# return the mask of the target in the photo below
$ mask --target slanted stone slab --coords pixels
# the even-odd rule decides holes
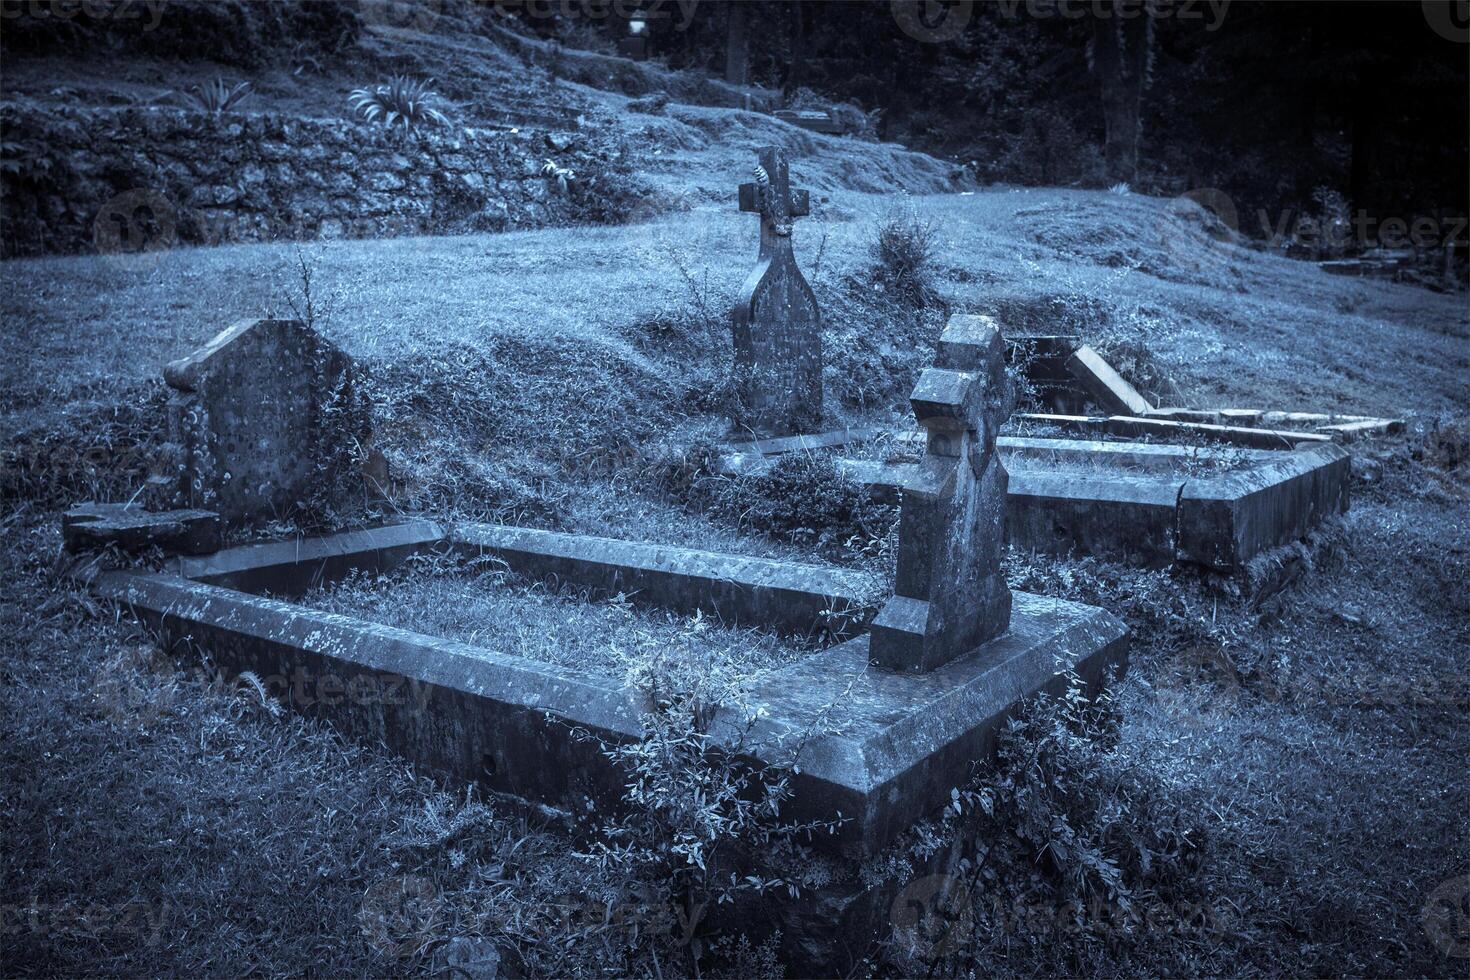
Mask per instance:
[[[631,601],[686,612],[701,610],[727,623],[757,626],[800,636],[846,636],[860,628],[872,613],[868,603],[875,584],[868,575],[856,571],[607,538],[485,524],[459,524],[450,531],[449,540],[463,554],[495,556],[517,574],[571,584],[603,596],[625,594]]]
[[[1323,425],[1317,430],[1322,433],[1330,433],[1338,442],[1351,442],[1365,436],[1380,434],[1393,434],[1401,432],[1405,426],[1402,419],[1389,419],[1373,418]]]
[[[77,505],[66,512],[62,520],[63,548],[72,553],[115,546],[125,551],[137,551],[156,546],[168,552],[187,554],[204,554],[218,550],[222,543],[219,514],[203,510],[179,510],[151,512],[137,504],[88,502]]]
[[[1189,480],[1180,495],[1177,540],[1178,558],[1226,571],[1239,568],[1260,551],[1296,540],[1327,517],[1347,510],[1351,457],[1339,447],[1325,443],[1282,455],[1270,462],[1207,479]]]
[[[227,522],[289,513],[303,505],[340,508],[360,507],[367,497],[360,464],[371,438],[371,418],[351,361],[298,320],[241,320],[214,337],[208,344],[165,368],[165,380],[174,391],[169,404],[169,443],[150,483],[148,502],[152,509],[201,508],[216,511]]]
[[[385,527],[234,547],[203,558],[182,558],[171,569],[185,578],[247,592],[296,598],[322,582],[335,580],[352,570],[386,572],[411,556],[431,550],[446,539],[442,526],[430,521],[410,521]]]
[[[1111,413],[1123,415],[1143,415],[1154,407],[1129,383],[1092,347],[1083,344],[1066,361],[1067,368],[1104,410]]]
[[[1327,443],[1332,441],[1330,436],[1318,433],[1199,423],[1177,422],[1163,419],[1113,416],[1108,418],[1105,428],[1109,434],[1128,437],[1150,436],[1178,440],[1188,439],[1192,435],[1232,444],[1265,449],[1289,449],[1303,443]]]
[[[909,399],[916,417],[926,434],[926,451],[902,488],[895,593],[872,623],[869,653],[873,666],[884,670],[926,672],[957,658],[1006,630],[1010,612],[1010,596],[1000,564],[1004,543],[1007,473],[996,450],[997,432],[1013,409],[1013,392],[1005,366],[1003,339],[994,320],[985,316],[952,315],[940,339],[934,366],[923,371]]]
[[[789,435],[818,428],[822,418],[822,357],[820,316],[815,296],[796,263],[792,248],[792,220],[810,213],[809,192],[791,189],[785,151],[770,146],[759,149],[755,180],[739,187],[739,209],[760,215],[760,243],[757,263],[746,280],[732,314],[735,366],[740,388],[734,421],[735,435],[756,438]]]

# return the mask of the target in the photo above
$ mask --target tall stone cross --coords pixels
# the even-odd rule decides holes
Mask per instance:
[[[883,607],[870,629],[869,657],[872,668],[908,672],[927,672],[967,653],[1008,630],[1012,599],[1001,568],[1008,475],[995,448],[998,430],[1013,410],[1013,389],[1005,369],[1005,345],[995,321],[985,316],[953,315],[941,336],[934,366],[923,371],[910,397],[912,409],[927,435],[925,456],[902,488],[897,572],[894,595]]]
[[[737,437],[761,438],[814,431],[822,419],[822,359],[819,312],[813,292],[795,262],[791,239],[793,219],[810,213],[808,191],[791,189],[785,152],[774,146],[759,149],[755,181],[739,186],[739,209],[760,215],[760,245],[757,264],[747,277],[732,315],[738,402],[733,414]]]

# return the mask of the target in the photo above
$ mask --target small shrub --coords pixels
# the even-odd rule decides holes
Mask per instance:
[[[590,844],[580,855],[621,893],[613,905],[622,911],[618,922],[632,928],[632,941],[648,944],[656,971],[659,951],[688,960],[688,975],[699,976],[711,965],[706,958],[750,960],[749,939],[716,931],[722,907],[779,892],[799,898],[807,864],[803,846],[818,835],[832,833],[841,821],[796,823],[781,819],[781,807],[792,796],[791,777],[806,741],[817,732],[803,733],[786,748],[787,763],[757,767],[748,762],[756,749],[752,732],[759,715],[743,703],[738,681],[719,675],[701,654],[698,620],[684,643],[667,646],[629,671],[628,687],[644,696],[641,737],[613,744],[580,729],[577,736],[596,742],[604,754],[625,773],[622,813],[596,821]],[[720,740],[711,731],[721,707],[743,719]]]
[[[179,103],[186,108],[212,115],[238,111],[253,97],[252,84],[246,81],[230,86],[223,77],[219,77],[204,86],[195,85],[186,92],[178,94]]]
[[[1005,973],[1017,926],[1023,927],[1049,973],[1086,973],[1090,959],[1127,941],[1150,942],[1149,925],[1161,913],[1183,912],[1195,917],[1188,925],[1203,929],[1218,925],[1211,911],[1200,904],[1197,881],[1205,840],[1202,830],[1170,787],[1132,764],[1118,752],[1117,712],[1109,694],[1089,698],[1082,680],[1070,673],[1066,690],[1056,695],[1039,695],[1005,725],[998,738],[997,759],[968,787],[956,787],[941,819],[912,831],[913,853],[920,858],[948,842],[962,853],[947,899],[899,932],[889,954],[906,974],[951,975]]]
[[[920,218],[911,202],[906,201],[891,207],[879,228],[873,250],[876,263],[875,279],[886,286],[893,288],[900,296],[918,306],[930,305],[934,297],[930,281],[933,261],[939,244],[937,227],[932,220]]]
[[[430,88],[433,79],[416,80],[394,75],[389,81],[371,88],[359,88],[349,94],[348,102],[352,109],[370,123],[376,123],[390,129],[400,125],[406,132],[423,127],[448,127],[451,121],[449,117],[440,107],[442,100],[438,93]]]

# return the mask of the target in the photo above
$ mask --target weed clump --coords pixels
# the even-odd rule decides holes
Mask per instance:
[[[659,961],[689,964],[686,975],[699,976],[718,961],[774,960],[772,948],[760,955],[747,938],[717,928],[721,905],[739,909],[772,893],[800,897],[804,883],[805,846],[817,836],[833,833],[841,821],[793,822],[782,818],[782,806],[792,797],[791,779],[809,732],[787,744],[763,743],[787,761],[762,767],[749,761],[762,744],[753,733],[759,714],[745,703],[740,685],[701,660],[698,644],[667,644],[629,669],[628,687],[641,693],[645,703],[639,739],[614,744],[582,731],[623,774],[623,806],[617,814],[596,816],[589,845],[579,853],[603,882],[614,884],[622,921],[634,926],[633,949],[643,945],[656,969]],[[732,720],[717,726],[722,711]]]
[[[939,245],[938,229],[932,219],[921,218],[911,202],[905,201],[890,208],[879,227],[873,249],[875,263],[874,281],[893,291],[911,305],[919,307],[934,305],[937,298],[932,285],[933,264]]]
[[[953,849],[952,874],[945,877],[942,899],[900,923],[888,955],[907,974],[962,975],[968,971],[1083,973],[1120,947],[1151,942],[1160,929],[1206,930],[1219,925],[1191,886],[1204,854],[1205,834],[1166,783],[1128,764],[1118,750],[1117,711],[1107,692],[1091,698],[1082,679],[1071,674],[1062,693],[1039,695],[999,733],[996,758],[968,787],[954,789],[942,818],[911,833],[912,857],[922,860],[945,847]]]
[[[745,532],[761,533],[778,540],[812,548],[835,558],[871,557],[881,552],[897,520],[898,507],[877,502],[868,490],[838,469],[830,454],[798,453],[780,457],[768,471],[728,478],[711,472],[716,451],[709,447],[697,447],[665,470],[665,487],[688,506],[701,509]]]

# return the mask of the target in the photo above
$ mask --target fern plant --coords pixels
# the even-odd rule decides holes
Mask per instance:
[[[195,85],[188,92],[179,93],[179,101],[184,107],[213,115],[239,110],[253,95],[251,83],[247,81],[230,86],[223,77],[218,77],[213,81],[203,86]]]
[[[377,123],[389,128],[401,125],[407,132],[419,127],[442,127],[451,124],[448,115],[439,108],[442,101],[438,93],[431,89],[432,80],[415,80],[402,76],[393,76],[388,82],[369,88],[356,89],[349,94],[348,101],[353,110],[370,123]]]

